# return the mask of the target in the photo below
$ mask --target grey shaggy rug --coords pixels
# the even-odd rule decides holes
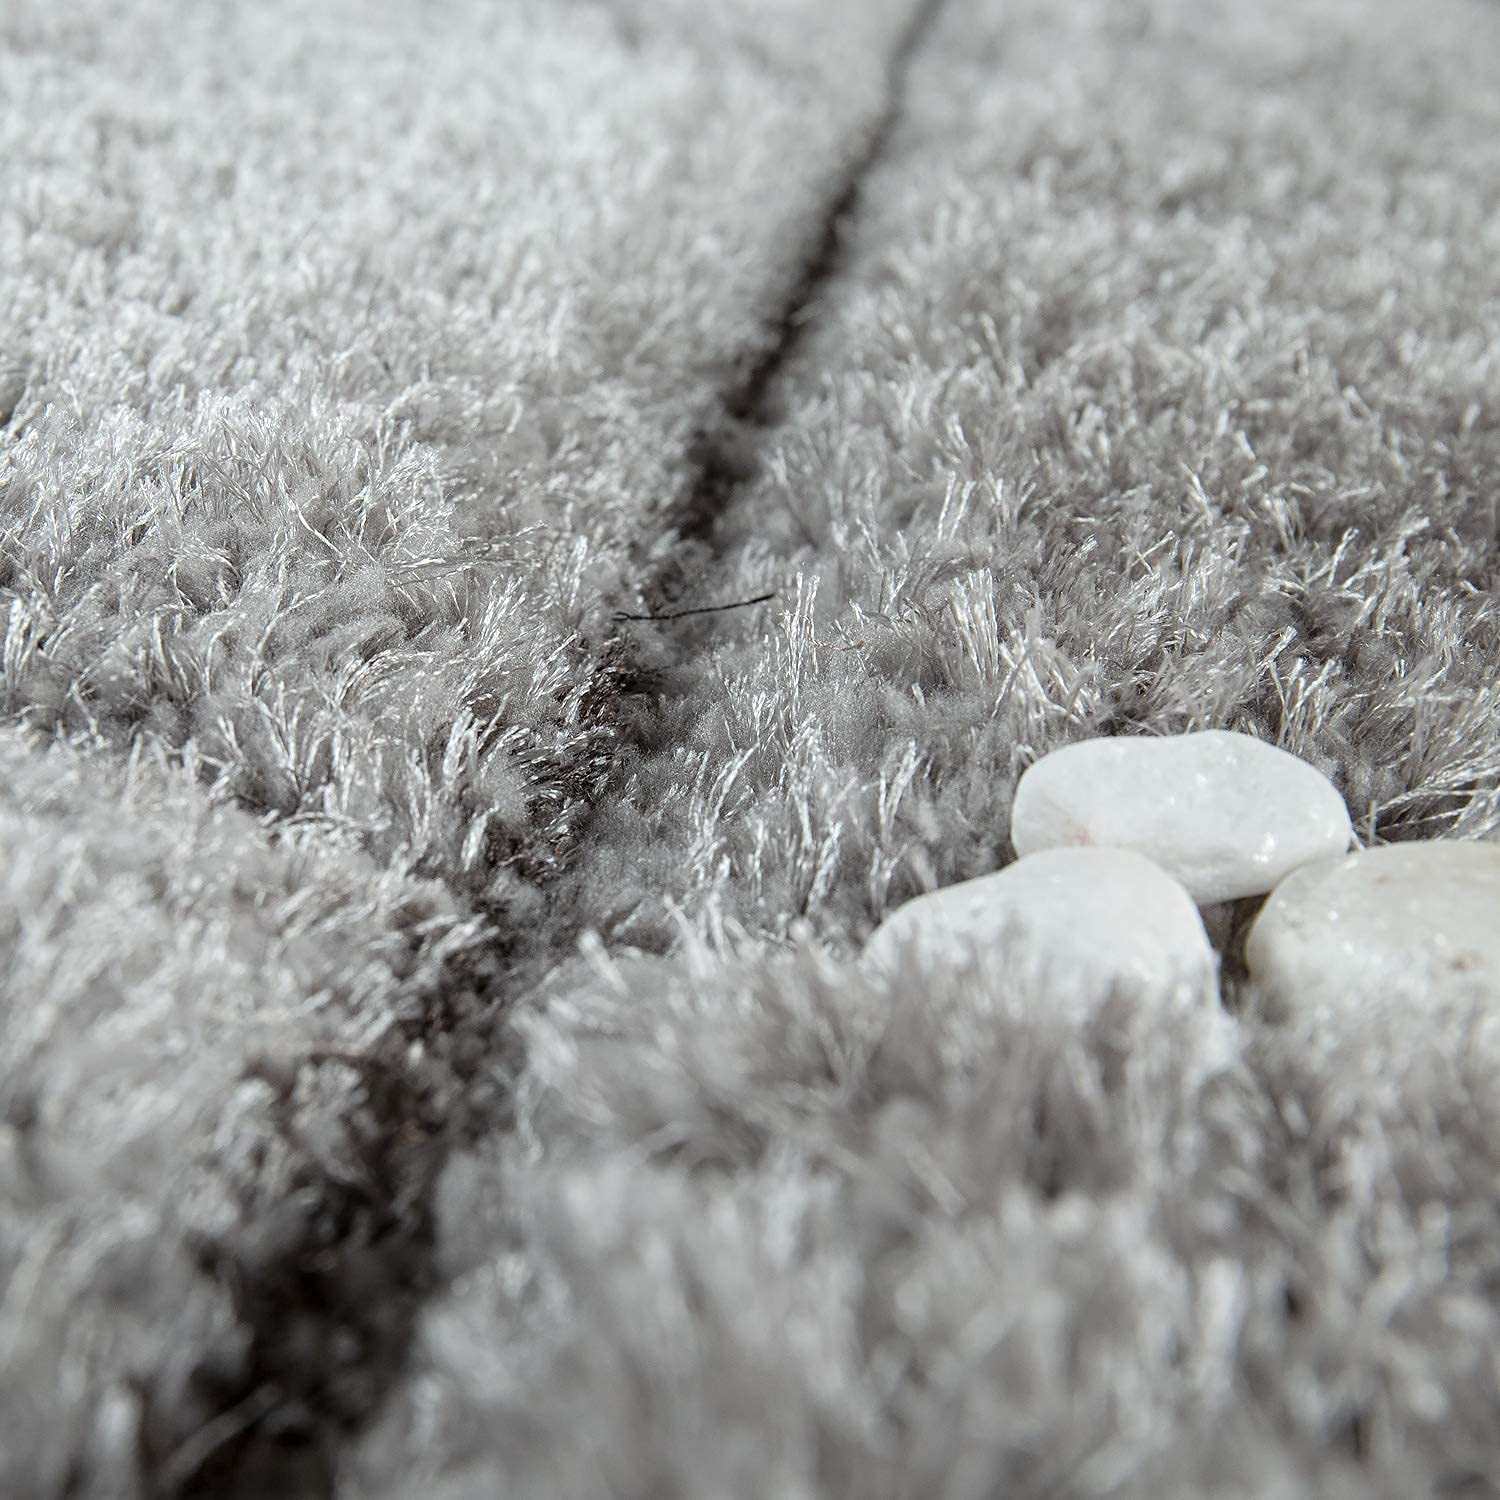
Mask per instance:
[[[1222,1004],[1173,1014],[1126,992],[1084,1017],[994,963],[872,978],[853,963],[870,929],[910,897],[1006,866],[1015,780],[1042,753],[1083,736],[1235,728],[1290,748],[1334,779],[1365,843],[1500,836],[1500,9],[1483,0],[5,0],[0,15],[0,1492],[7,1500],[321,1496],[361,1500],[977,1500],[1500,1495],[1500,1077],[1478,1037],[1500,1012],[1457,1023],[1376,992],[1268,1016],[1238,957],[1253,901],[1219,915]]]

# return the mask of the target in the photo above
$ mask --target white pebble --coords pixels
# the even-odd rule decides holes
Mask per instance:
[[[1038,760],[1021,776],[1013,803],[1011,837],[1018,855],[1064,846],[1106,846],[1135,850],[1178,879],[1201,905],[1263,894],[1298,866],[1347,851],[1354,833],[1341,794],[1323,774],[1296,756],[1247,734],[1211,730],[1175,736],[1102,737],[1063,746]]]
[[[1372,1006],[1416,1004],[1419,1013],[1431,1016],[1481,1000],[1500,1015],[1500,845],[1460,841],[1430,841],[1378,847],[1301,868],[1278,885],[1246,936],[1245,959],[1251,977],[1268,1001],[1271,1013],[1368,1015]]]
[[[1047,991],[1063,1003],[1093,1004],[1114,986],[1194,1003],[1217,997],[1217,962],[1195,904],[1183,886],[1145,858],[1125,849],[1053,849],[1017,861],[1003,870],[917,897],[894,912],[872,935],[864,953],[871,965],[891,970],[907,954],[925,969],[954,967],[973,957],[1001,956],[1018,970],[1036,964],[1048,974]]]

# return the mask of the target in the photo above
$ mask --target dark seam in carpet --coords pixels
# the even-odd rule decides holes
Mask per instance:
[[[465,1127],[434,1102],[432,1083],[415,1075],[394,1047],[390,1058],[372,1061],[365,1078],[364,1183],[341,1183],[307,1158],[309,1177],[298,1204],[283,1203],[254,1217],[243,1243],[202,1247],[204,1269],[231,1288],[249,1348],[226,1347],[196,1372],[204,1416],[192,1440],[142,1457],[152,1500],[241,1500],[268,1495],[332,1497],[337,1448],[379,1409],[402,1369],[421,1307],[436,1286],[431,1202],[438,1175]],[[767,344],[732,375],[718,401],[721,420],[692,443],[679,499],[658,520],[683,543],[710,541],[717,521],[750,478],[752,449],[777,420],[772,398],[779,377],[807,339],[824,286],[844,268],[844,226],[856,209],[864,183],[883,157],[902,112],[908,67],[946,0],[920,0],[887,63],[884,107],[833,188],[768,327]],[[506,1014],[573,947],[579,924],[563,921],[540,950],[498,956],[493,971],[461,975],[443,1000],[458,995],[469,1026],[448,1027],[477,1041],[476,1013]],[[618,640],[605,654],[604,671],[620,696],[639,685]],[[646,585],[657,602],[674,587],[672,559]],[[621,765],[650,737],[622,726]],[[443,1017],[428,1015],[420,1029],[430,1042],[443,1028]],[[485,1053],[489,1065],[516,1065],[502,1047]],[[504,1129],[503,1106],[487,1123]]]
[[[435,1096],[445,1068],[413,1065],[405,1054],[411,1035],[403,1029],[390,1037],[384,1055],[308,1054],[276,1069],[263,1069],[252,1059],[248,1074],[270,1085],[287,1144],[298,1156],[296,1190],[275,1203],[254,1206],[233,1236],[196,1245],[202,1272],[228,1289],[238,1322],[191,1373],[195,1421],[189,1434],[167,1430],[152,1441],[153,1421],[140,1459],[146,1493],[154,1500],[253,1500],[333,1496],[337,1447],[372,1416],[402,1369],[421,1307],[436,1285],[431,1199],[454,1124]],[[342,1119],[359,1169],[355,1179],[331,1173],[299,1140],[290,1103],[300,1075],[328,1065],[353,1069],[361,1104]],[[497,974],[464,968],[435,1000],[434,1009],[462,1006],[469,1017],[490,1002]],[[429,1012],[418,1025],[430,1033],[443,1019]]]
[[[845,267],[845,227],[856,212],[864,185],[886,155],[893,132],[903,115],[909,65],[934,26],[947,0],[920,0],[887,63],[884,106],[861,145],[833,186],[825,211],[816,223],[782,301],[779,314],[769,322],[770,340],[720,399],[721,423],[699,433],[689,454],[690,478],[662,521],[682,542],[711,542],[717,522],[753,476],[757,442],[779,422],[774,397],[779,375],[792,363],[816,324],[823,290]],[[682,583],[669,563],[649,585],[653,610],[678,601],[670,597]]]

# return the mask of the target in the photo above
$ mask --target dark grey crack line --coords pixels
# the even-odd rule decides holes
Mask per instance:
[[[448,1150],[463,1132],[438,1102],[443,1082],[411,1074],[394,1055],[364,1060],[368,1132],[365,1183],[310,1181],[295,1223],[279,1223],[268,1253],[242,1261],[228,1246],[203,1246],[204,1270],[229,1284],[250,1341],[248,1349],[223,1352],[223,1367],[195,1371],[208,1415],[188,1442],[142,1455],[151,1500],[245,1500],[267,1494],[331,1496],[337,1448],[380,1405],[397,1375],[421,1305],[435,1287],[430,1197]],[[683,542],[711,542],[716,523],[751,477],[755,446],[776,423],[772,392],[814,325],[823,288],[844,268],[843,232],[869,175],[881,161],[903,109],[908,68],[946,0],[920,0],[887,62],[884,107],[838,179],[770,324],[768,344],[725,383],[717,426],[700,434],[687,453],[687,481],[661,521]],[[433,1043],[457,1033],[477,1012],[510,1010],[571,949],[578,932],[566,922],[544,951],[501,956],[487,972],[459,975],[449,998],[454,1016],[429,1015],[422,1029]],[[618,611],[616,621],[666,621],[716,614],[768,601],[774,593],[718,605],[672,608],[685,580],[680,560],[658,570],[644,590],[654,606],[645,612]],[[621,718],[620,765],[648,749],[663,726]],[[640,690],[642,676],[629,666],[630,648],[617,639],[606,652],[618,697]],[[325,1369],[309,1371],[305,1353],[313,1343],[332,1349],[342,1342],[355,1346]],[[504,1042],[490,1060],[513,1073],[520,1063]]]
[[[779,315],[770,322],[771,340],[722,397],[720,425],[699,434],[688,456],[690,478],[665,521],[681,540],[711,542],[717,522],[753,476],[755,450],[764,434],[779,424],[774,397],[780,376],[794,361],[816,324],[825,287],[845,269],[845,227],[856,212],[865,183],[888,152],[891,138],[903,114],[910,63],[931,32],[947,0],[920,0],[887,62],[884,105],[858,151],[850,159],[809,239],[797,270],[783,298]],[[668,601],[664,594],[682,583],[669,564],[653,583],[657,611]]]

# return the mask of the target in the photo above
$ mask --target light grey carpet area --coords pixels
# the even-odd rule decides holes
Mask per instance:
[[[1086,736],[1236,729],[1285,746],[1333,779],[1365,844],[1500,837],[1500,11],[1485,0],[403,0],[399,1],[12,0],[0,13],[0,1495],[78,1500],[298,1496],[361,1500],[954,1500],[1496,1496],[1500,1478],[1500,1010],[1441,1015],[1384,992],[1269,1015],[1239,958],[1254,900],[1220,914],[1221,1003],[1174,1013],[1123,990],[1086,1015],[995,962],[875,975],[857,962],[868,932],[911,897],[1005,867],[1016,779],[1042,753]]]

